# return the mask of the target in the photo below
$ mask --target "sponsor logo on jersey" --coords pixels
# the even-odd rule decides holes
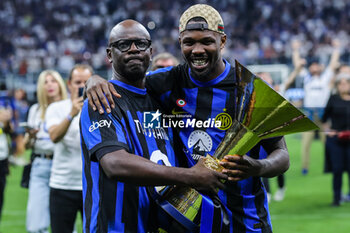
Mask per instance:
[[[107,126],[108,129],[111,125],[112,121],[111,120],[107,121],[109,120],[101,120],[99,121],[93,121],[89,128],[89,132],[92,132],[97,129],[100,128]]]
[[[177,111],[175,107],[173,110],[172,108],[172,114],[175,115],[180,115],[189,114],[185,111]]]
[[[211,137],[206,131],[200,130],[195,130],[189,135],[188,142],[188,148],[190,148],[192,152],[191,154],[192,158],[196,161],[202,156],[203,156],[207,155],[205,154],[211,151],[213,147],[213,142]]]

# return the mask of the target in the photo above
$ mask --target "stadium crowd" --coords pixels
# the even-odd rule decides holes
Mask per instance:
[[[236,58],[244,64],[268,63],[290,63],[291,51],[290,41],[294,38],[301,40],[303,45],[302,55],[308,57],[318,57],[324,64],[332,53],[331,38],[338,37],[344,44],[343,59],[348,60],[349,50],[349,15],[350,4],[347,0],[283,1],[260,0],[256,1],[231,0],[225,1],[210,0],[206,1],[180,0],[167,2],[148,0],[103,0],[98,2],[87,0],[69,0],[55,1],[33,0],[5,0],[0,2],[0,22],[2,26],[0,30],[0,58],[1,76],[12,71],[24,76],[27,72],[39,72],[44,69],[53,68],[65,73],[76,63],[87,62],[95,69],[106,69],[109,65],[105,58],[106,36],[114,24],[126,18],[132,18],[147,26],[153,39],[154,54],[167,51],[181,58],[178,42],[177,24],[180,14],[190,5],[203,2],[215,6],[221,14],[225,23],[225,31],[229,39],[224,56],[230,59]]]

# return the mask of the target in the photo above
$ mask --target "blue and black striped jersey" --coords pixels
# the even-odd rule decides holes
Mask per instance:
[[[139,89],[116,80],[111,80],[116,89],[123,97],[119,99],[115,97],[116,106],[111,113],[102,115],[92,110],[86,100],[82,110],[80,123],[81,135],[81,143],[83,155],[83,189],[84,211],[83,225],[85,233],[100,232],[151,232],[156,231],[154,222],[157,214],[153,214],[154,207],[152,202],[147,193],[146,187],[116,181],[107,177],[104,172],[98,161],[106,154],[117,150],[124,149],[130,153],[144,157],[160,164],[172,166],[177,166],[177,163],[172,144],[172,133],[171,129],[158,128],[154,129],[144,125],[146,113],[152,118],[157,116],[157,107],[149,95],[146,94],[146,89]]]
[[[235,69],[225,60],[225,68],[224,72],[214,79],[208,82],[202,82],[193,78],[189,66],[185,64],[174,67],[169,67],[161,69],[148,73],[146,84],[149,93],[160,102],[167,114],[172,114],[180,116],[181,125],[172,121],[172,119],[165,121],[165,124],[174,126],[175,132],[180,135],[183,146],[183,150],[187,156],[188,166],[193,166],[198,160],[201,155],[205,155],[206,153],[213,154],[216,149],[223,138],[232,120],[237,118],[235,108],[237,92],[240,88],[235,76]],[[227,182],[227,188],[225,192],[221,190],[219,192],[220,199],[232,212],[231,232],[237,232],[241,233],[252,232],[272,232],[272,230],[266,194],[261,181],[259,177],[252,177],[238,182]],[[281,138],[265,140],[250,151],[249,156],[258,160],[260,145],[265,146]],[[215,119],[221,119],[221,125],[215,125]]]

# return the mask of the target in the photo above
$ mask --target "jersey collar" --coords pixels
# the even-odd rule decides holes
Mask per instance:
[[[189,67],[188,73],[189,71],[189,76],[192,82],[198,86],[204,87],[211,86],[212,86],[220,82],[226,77],[229,72],[231,67],[230,63],[229,63],[224,59],[223,59],[225,63],[225,70],[219,76],[214,79],[207,82],[197,81],[199,80],[194,79],[191,75],[191,70]]]
[[[147,94],[147,89],[145,88],[141,89],[125,83],[118,80],[111,80],[108,82],[110,82],[121,87],[126,89],[130,91],[138,94],[145,95]]]

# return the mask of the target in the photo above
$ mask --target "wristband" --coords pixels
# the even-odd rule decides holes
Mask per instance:
[[[69,113],[66,118],[67,120],[71,122],[73,118]]]

